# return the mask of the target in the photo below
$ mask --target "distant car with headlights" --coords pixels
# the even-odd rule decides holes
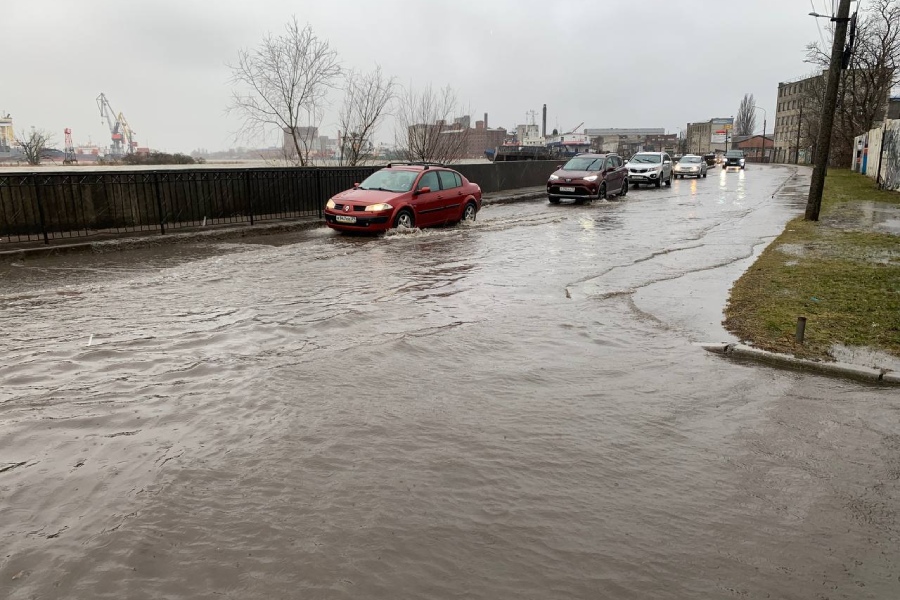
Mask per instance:
[[[585,153],[575,156],[549,176],[547,183],[548,200],[552,204],[559,204],[562,199],[574,199],[577,204],[587,200],[604,199],[611,195],[625,196],[628,190],[628,176],[622,158],[616,154]]]
[[[666,152],[639,152],[634,154],[626,165],[628,169],[628,177],[632,187],[638,187],[641,183],[654,185],[659,188],[662,183],[671,186],[673,176],[671,159]]]
[[[723,163],[721,168],[726,169],[730,167],[738,167],[741,169],[745,169],[745,158],[743,152],[740,150],[728,150],[725,154]]]
[[[694,177],[698,178],[703,177],[707,177],[708,167],[706,161],[701,157],[697,155],[685,155],[677,162],[674,168],[675,178]]]
[[[377,171],[351,189],[341,192],[328,200],[324,212],[326,226],[344,232],[376,232],[396,228],[428,227],[460,222],[464,220],[474,221],[482,205],[482,191],[478,185],[469,181],[458,172],[438,164],[426,163],[393,163]]]
[[[707,166],[714,166],[719,162],[715,153],[707,153],[704,157],[705,163],[706,161]]]

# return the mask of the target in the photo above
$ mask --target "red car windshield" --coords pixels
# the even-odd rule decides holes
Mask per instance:
[[[396,192],[406,192],[411,190],[418,174],[414,171],[383,169],[373,174],[364,180],[359,187],[359,189],[368,190],[374,190]]]
[[[600,169],[603,161],[602,157],[578,157],[570,159],[564,166],[562,169],[572,171],[592,171]]]

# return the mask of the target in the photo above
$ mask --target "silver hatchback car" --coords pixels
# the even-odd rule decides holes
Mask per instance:
[[[695,155],[684,155],[675,166],[674,173],[676,178],[693,177],[707,177],[708,167],[706,162],[701,156]]]

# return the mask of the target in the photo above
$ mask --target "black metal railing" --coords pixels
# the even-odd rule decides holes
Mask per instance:
[[[197,167],[145,170],[79,170],[20,173],[0,171],[0,247],[9,242],[44,242],[108,234],[167,231],[201,226],[244,223],[250,225],[262,221],[303,217],[321,217],[327,199],[361,181],[381,166],[354,167],[259,168],[243,169]],[[558,166],[558,161],[520,161],[510,162],[454,165],[457,170],[487,193],[545,184],[549,175]]]
[[[55,240],[105,234],[157,231],[161,233],[182,228],[233,223],[252,224],[259,221],[321,215],[326,199],[353,186],[379,167],[339,168],[316,168],[211,169],[187,169],[54,173],[0,173],[0,243]]]

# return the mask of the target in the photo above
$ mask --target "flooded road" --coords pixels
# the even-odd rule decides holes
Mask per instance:
[[[731,340],[719,323],[729,287],[790,218],[803,212],[807,176],[788,167],[750,167],[744,172],[711,171],[705,180],[677,180],[671,188],[631,190],[626,198],[583,206],[530,203],[487,206],[473,225],[370,238],[345,237],[324,229],[220,243],[0,263],[0,548],[0,598],[162,598],[481,598],[895,598],[900,596],[900,400],[894,390],[723,360],[698,348],[696,342]]]

